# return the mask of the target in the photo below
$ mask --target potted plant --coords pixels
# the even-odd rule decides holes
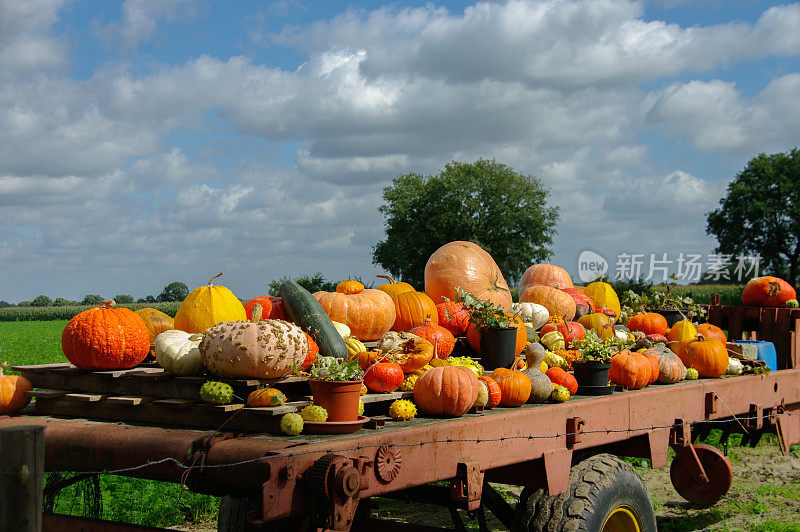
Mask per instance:
[[[594,330],[589,329],[582,340],[573,341],[572,346],[581,353],[581,358],[572,362],[575,377],[579,386],[585,392],[594,389],[607,389],[609,380],[608,375],[611,365],[610,360],[614,354],[631,342],[614,337],[604,340],[600,338]]]
[[[625,291],[622,296],[622,319],[626,321],[636,314],[647,312],[653,312],[658,313],[665,317],[670,327],[680,320],[688,320],[696,323],[704,319],[706,314],[705,308],[696,302],[690,297],[681,295],[673,290],[677,283],[662,283],[657,286],[662,288],[650,287],[647,292],[640,295],[630,290]]]
[[[364,375],[356,358],[348,362],[341,358],[330,356],[318,356],[309,369],[309,383],[313,397],[313,403],[322,407],[327,411],[328,415],[327,421],[336,422],[346,422],[357,421],[360,393]]]
[[[502,367],[510,367],[514,362],[516,355],[517,328],[514,322],[514,315],[506,313],[502,308],[495,305],[489,300],[480,299],[469,292],[457,286],[455,301],[463,304],[464,308],[469,314],[469,320],[478,330],[480,342],[481,365],[488,371]]]

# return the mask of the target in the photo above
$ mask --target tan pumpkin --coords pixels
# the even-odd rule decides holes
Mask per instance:
[[[520,293],[524,292],[527,287],[534,285],[543,285],[558,289],[573,288],[574,285],[568,272],[564,269],[558,266],[547,263],[548,264],[535,264],[528,268],[523,274],[520,286]]]
[[[365,289],[357,293],[328,292],[320,291],[313,294],[331,320],[345,324],[350,330],[351,335],[362,341],[375,341],[392,328],[396,317],[395,304],[391,297],[383,291],[375,289]]]
[[[297,325],[280,320],[267,319],[258,322],[238,321],[221,322],[207,329],[199,346],[202,361],[207,370],[213,374],[225,378],[246,378],[269,379],[282,377],[290,371],[293,365],[301,366],[309,350],[309,346],[305,333]]]
[[[456,290],[459,286],[481,300],[489,300],[509,311],[513,302],[510,290],[499,268],[490,254],[476,244],[466,241],[454,241],[442,246],[433,253],[427,262],[424,273],[425,283],[425,291],[435,303],[442,303],[446,299],[455,300]]]
[[[430,369],[418,378],[414,386],[414,402],[419,410],[429,415],[437,416],[456,417],[463,415],[474,405],[478,395],[479,385],[477,376],[470,370],[461,366],[441,366]]]
[[[148,307],[133,311],[142,318],[148,331],[150,339],[150,343],[154,344],[156,337],[161,333],[168,330],[174,329],[174,322],[173,318],[163,312],[156,309]]]
[[[246,312],[241,301],[226,287],[213,285],[214,280],[222,275],[221,273],[210,279],[207,285],[196,288],[184,299],[175,315],[174,325],[176,329],[192,333],[203,333],[206,329],[219,322],[241,320],[247,320]]]
[[[568,294],[552,287],[541,285],[534,285],[527,288],[524,292],[520,293],[520,302],[528,302],[540,304],[547,309],[551,317],[557,316],[569,321],[573,320],[576,310],[576,304],[574,299]]]

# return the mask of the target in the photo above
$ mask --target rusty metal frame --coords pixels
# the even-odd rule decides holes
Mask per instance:
[[[120,474],[176,482],[192,478],[197,490],[209,493],[251,494],[260,491],[263,501],[261,520],[266,521],[312,512],[309,474],[316,463],[327,454],[342,457],[359,473],[357,497],[361,499],[443,480],[453,480],[459,502],[473,508],[479,501],[483,480],[545,486],[552,495],[568,487],[569,468],[574,457],[613,448],[652,459],[654,466],[665,464],[667,447],[691,443],[690,423],[706,423],[755,413],[762,428],[774,419],[784,449],[800,441],[800,416],[785,415],[800,412],[800,370],[784,370],[765,375],[685,382],[594,398],[576,397],[565,403],[492,410],[455,419],[421,420],[415,427],[389,423],[383,430],[342,437],[318,439],[287,438],[253,435],[217,440],[205,451],[203,465],[187,471],[191,446],[209,432],[23,416],[0,418],[0,427],[16,424],[43,424],[46,428],[46,470],[98,471],[137,467]],[[402,452],[402,464],[389,483],[379,479],[373,466],[378,448],[395,448]],[[679,431],[672,428],[680,418]]]

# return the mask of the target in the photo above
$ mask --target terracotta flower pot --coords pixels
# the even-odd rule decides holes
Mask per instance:
[[[363,383],[363,379],[355,381],[330,381],[310,379],[309,382],[313,397],[313,403],[324,408],[328,414],[327,421],[336,422],[343,422],[356,421],[358,417],[358,410],[361,387]]]

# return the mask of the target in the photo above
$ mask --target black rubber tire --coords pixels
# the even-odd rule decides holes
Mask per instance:
[[[249,525],[247,521],[247,513],[260,507],[258,501],[245,497],[239,497],[223,496],[220,501],[217,526],[218,532],[243,532],[258,531],[281,532],[303,532],[309,529],[309,518],[305,516],[297,516],[260,525]]]
[[[657,527],[651,501],[645,485],[641,477],[631,465],[612,455],[600,454],[587,459],[573,466],[570,473],[570,486],[566,492],[556,496],[549,496],[546,489],[524,489],[517,504],[513,530],[517,532],[549,531],[580,532],[600,532],[606,520],[613,510],[625,505],[636,517],[643,532],[657,532]]]

